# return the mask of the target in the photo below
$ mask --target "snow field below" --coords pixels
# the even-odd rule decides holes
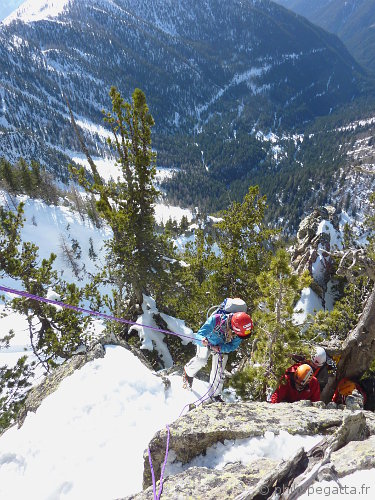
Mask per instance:
[[[161,378],[148,370],[130,351],[118,346],[106,346],[106,355],[87,364],[64,380],[56,391],[45,399],[35,414],[29,414],[21,428],[13,427],[1,437],[0,456],[0,497],[9,500],[19,500],[25,498],[32,500],[63,499],[76,500],[86,498],[102,500],[127,496],[142,489],[143,464],[143,453],[154,434],[178,418],[185,405],[193,402],[208,391],[208,383],[195,379],[193,392],[182,389],[182,378],[176,375],[170,376],[171,386],[166,391]],[[221,468],[227,463],[237,461],[245,463],[256,456],[268,456],[279,459],[287,456],[301,446],[311,447],[319,438],[291,436],[286,433],[275,436],[270,432],[263,437],[218,444],[208,450],[205,457],[199,457],[183,467],[178,464],[169,465],[169,474],[178,472],[190,465]],[[170,462],[174,452],[170,452]]]
[[[63,498],[76,499],[112,499],[142,490],[143,452],[154,433],[176,418],[184,405],[195,400],[197,395],[183,389],[180,376],[171,377],[171,389],[166,392],[162,380],[146,368],[132,353],[121,347],[107,346],[105,357],[89,363],[62,382],[57,391],[46,398],[35,414],[29,414],[20,430],[14,427],[6,432],[1,439],[0,466],[0,498],[15,500],[26,498],[38,500]],[[206,393],[206,384],[202,382],[197,386]]]

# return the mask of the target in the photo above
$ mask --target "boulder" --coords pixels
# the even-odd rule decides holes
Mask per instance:
[[[199,408],[178,420],[170,426],[171,436],[169,451],[181,461],[194,451],[186,448],[195,441],[195,451],[199,447],[198,441],[191,438],[200,435],[200,441],[206,441],[206,435],[221,435],[221,440],[230,438],[237,431],[240,438],[261,435],[268,431],[278,432],[281,428],[293,434],[327,434],[311,451],[300,449],[286,460],[276,460],[265,458],[258,458],[245,465],[238,463],[228,464],[221,470],[193,466],[180,473],[164,478],[162,498],[173,500],[197,499],[212,500],[219,498],[242,500],[249,500],[257,498],[269,498],[275,490],[286,491],[291,483],[296,491],[306,491],[307,486],[325,475],[335,480],[356,470],[375,467],[375,414],[363,411],[358,412],[330,410],[300,403],[271,405],[267,403],[235,403],[226,405],[215,404]],[[129,496],[126,500],[147,500],[153,497],[153,488],[151,484],[142,492]],[[160,477],[160,466],[156,462],[156,440],[163,438],[159,432],[152,441],[151,447],[156,480]],[[194,423],[198,425],[206,425],[206,432],[199,432]],[[165,457],[165,441],[160,448],[163,461]],[[148,459],[144,469],[150,470]],[[159,480],[156,485],[156,493],[159,489]]]
[[[332,453],[331,457],[331,461],[335,468],[337,474],[339,478],[347,475],[359,470],[375,468],[375,435],[371,435],[367,440],[361,441],[353,441],[349,443],[344,447],[339,450]]]
[[[222,470],[210,469],[203,467],[192,467],[185,471],[175,475],[166,478],[163,483],[162,500],[192,499],[196,500],[201,499],[230,499],[234,498],[247,488],[255,486],[263,477],[272,471],[279,462],[264,458],[258,458],[245,466],[240,463],[227,464]],[[153,488],[152,486],[141,492],[132,496],[127,497],[126,500],[150,500],[153,496]],[[159,482],[156,488],[158,492]]]
[[[347,410],[341,411],[318,408],[314,406],[305,406],[304,402],[291,404],[283,403],[274,405],[267,403],[242,403],[216,403],[206,406],[201,406],[175,421],[170,426],[170,439],[169,450],[174,452],[176,460],[185,464],[191,461],[195,457],[202,454],[215,443],[258,436],[263,436],[267,430],[278,434],[281,429],[290,433],[303,435],[330,434],[340,427],[345,417],[353,412]],[[160,478],[161,466],[165,457],[167,430],[160,430],[149,443],[156,478]],[[144,455],[144,466],[143,487],[148,488],[152,483],[147,449]],[[363,412],[366,416],[366,420],[369,434],[375,434],[375,415],[371,412]]]

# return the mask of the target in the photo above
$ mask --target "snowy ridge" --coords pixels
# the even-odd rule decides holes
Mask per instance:
[[[245,82],[247,86],[251,91],[255,95],[260,93],[266,90],[269,90],[270,84],[259,86],[252,82],[255,78],[260,76],[267,72],[272,66],[266,64],[262,67],[253,67],[240,74],[235,74],[232,79],[225,87],[220,89],[211,99],[209,102],[196,107],[196,113],[200,119],[202,112],[207,110],[208,108],[222,97],[224,93],[228,91],[230,88]]]
[[[56,18],[64,11],[70,2],[70,0],[28,0],[2,22],[7,25],[17,20],[27,23]]]

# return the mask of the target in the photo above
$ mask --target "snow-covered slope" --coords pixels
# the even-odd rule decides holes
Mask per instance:
[[[32,22],[54,18],[55,18],[64,11],[70,0],[27,0],[15,11],[6,18],[3,22],[3,24],[8,24],[16,20],[24,22]]]
[[[134,355],[120,347],[107,347],[106,357],[89,363],[72,376],[64,380],[58,391],[47,398],[34,416],[30,413],[21,429],[13,428],[1,437],[0,468],[0,497],[9,500],[19,500],[26,497],[34,500],[67,498],[82,499],[86,498],[102,500],[118,498],[142,489],[143,451],[155,432],[177,417],[185,404],[196,399],[196,393],[182,390],[181,377],[171,377],[172,387],[166,394],[162,379],[149,372]],[[206,383],[200,383],[196,389],[200,392],[205,392]]]

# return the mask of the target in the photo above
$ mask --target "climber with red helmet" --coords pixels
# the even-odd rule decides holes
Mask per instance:
[[[313,374],[313,370],[309,364],[296,364],[287,369],[281,380],[279,387],[276,390],[271,397],[271,403],[290,402],[294,402],[302,400],[308,400],[315,402],[320,400],[320,389],[319,382]]]
[[[245,312],[237,312],[232,314],[214,314],[208,318],[195,335],[197,350],[196,356],[185,365],[183,379],[185,388],[191,389],[193,383],[193,379],[197,372],[206,365],[210,354],[212,354],[212,366],[210,378],[210,396],[212,400],[222,402],[221,394],[224,381],[224,369],[228,358],[228,354],[238,348],[242,340],[250,336],[253,328],[253,323],[251,317]]]

